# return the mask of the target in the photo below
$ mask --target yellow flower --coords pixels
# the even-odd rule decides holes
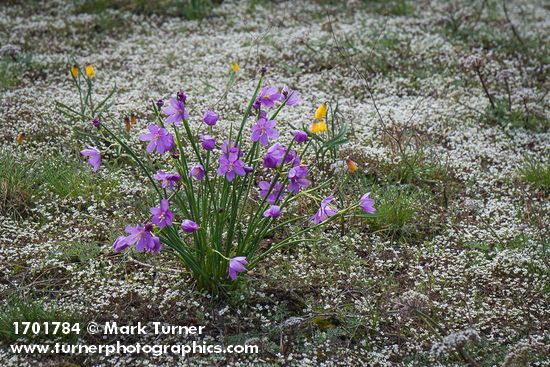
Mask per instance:
[[[315,113],[315,119],[320,120],[325,118],[327,111],[327,107],[326,103],[322,103],[317,109]]]
[[[234,73],[237,73],[239,70],[240,69],[238,64],[236,63],[232,63],[231,66]]]
[[[79,74],[79,70],[77,66],[75,65],[73,65],[70,71],[72,77],[77,78]]]
[[[316,133],[315,134],[327,131],[327,126],[324,120],[320,120],[320,121],[317,120],[313,122],[311,128],[312,133]]]
[[[88,78],[92,79],[95,75],[95,70],[92,64],[86,64],[85,68],[85,72]]]
[[[349,172],[352,173],[356,172],[358,168],[357,163],[350,159],[347,159],[346,162],[348,169]]]

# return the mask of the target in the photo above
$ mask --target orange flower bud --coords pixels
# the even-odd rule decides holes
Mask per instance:
[[[352,173],[356,172],[358,168],[357,163],[350,159],[347,159],[346,162],[348,169],[349,172]]]

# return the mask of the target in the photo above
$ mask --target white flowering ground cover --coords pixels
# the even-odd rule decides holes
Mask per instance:
[[[116,7],[102,1],[1,3],[0,17],[0,366],[163,366],[167,365],[426,366],[550,366],[550,210],[549,55],[550,9],[545,1],[453,1],[386,2],[228,1],[203,8],[199,17],[180,17],[168,0],[149,6],[137,1],[115,1]],[[132,251],[115,254],[111,246],[126,224],[140,222],[149,207],[149,190],[129,160],[114,160],[94,174],[79,153],[83,142],[54,103],[79,104],[68,74],[72,61],[94,64],[96,89],[103,97],[116,85],[111,113],[119,122],[133,113],[138,117],[128,136],[136,150],[144,149],[137,137],[152,118],[151,102],[183,88],[187,92],[191,124],[199,124],[204,109],[215,109],[220,115],[221,136],[238,120],[256,85],[260,67],[266,65],[270,85],[288,85],[301,93],[302,103],[278,117],[279,130],[310,124],[317,106],[323,102],[338,103],[341,117],[348,124],[348,143],[339,147],[336,159],[320,162],[308,156],[313,181],[321,182],[332,175],[349,175],[344,196],[370,191],[378,209],[374,216],[331,224],[313,234],[317,240],[279,251],[246,275],[229,297],[215,298],[197,288],[186,270],[167,253],[143,254]],[[165,355],[15,355],[8,350],[8,344],[51,340],[43,336],[27,339],[13,334],[13,321],[46,321],[146,323],[158,321],[173,325],[205,325],[203,343],[259,345],[259,354]],[[124,343],[182,344],[190,340],[175,335],[123,337]],[[118,339],[84,334],[63,342],[92,344],[111,343]],[[239,65],[235,83],[227,89],[232,62]],[[280,239],[298,229],[290,224],[275,235]],[[346,172],[348,158],[358,164],[357,172]],[[297,207],[301,211],[312,214],[317,208]]]

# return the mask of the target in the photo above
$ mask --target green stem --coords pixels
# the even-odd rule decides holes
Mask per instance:
[[[158,187],[156,182],[153,178],[148,170],[143,163],[130,147],[120,139],[109,129],[102,123],[101,128],[103,129],[111,135],[126,151],[134,160],[140,167],[147,176],[152,184],[155,190],[158,194],[161,201],[163,197],[162,193]]]

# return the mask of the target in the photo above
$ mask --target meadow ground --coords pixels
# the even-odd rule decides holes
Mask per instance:
[[[550,366],[550,141],[549,124],[550,7],[546,1],[284,1],[224,1],[220,4],[192,1],[83,0],[76,2],[55,1],[1,2],[0,16],[0,366],[162,366],[166,365],[427,366]],[[72,107],[79,103],[68,73],[73,60],[95,65],[95,88],[103,97],[116,85],[111,114],[118,122],[133,114],[138,118],[127,137],[135,148],[144,149],[137,136],[152,118],[151,102],[185,89],[193,125],[199,125],[201,110],[214,107],[220,114],[220,138],[238,120],[257,83],[260,68],[266,65],[268,83],[298,89],[304,101],[277,118],[280,131],[309,124],[320,102],[338,103],[340,124],[346,123],[348,142],[335,148],[323,161],[314,155],[303,158],[311,164],[311,180],[321,182],[332,175],[349,175],[343,196],[370,191],[378,209],[375,215],[345,223],[334,223],[311,235],[315,239],[278,252],[244,276],[237,290],[221,300],[199,290],[187,272],[167,250],[154,255],[128,251],[116,254],[111,246],[126,224],[140,222],[149,209],[150,190],[129,160],[114,160],[94,174],[79,153],[86,139],[56,107],[56,100]],[[13,321],[42,321],[160,323],[206,326],[200,342],[259,345],[258,354],[128,355],[17,355],[9,351],[8,344],[50,340],[42,335],[29,339],[13,334]],[[127,343],[174,344],[194,340],[171,335],[120,338]],[[61,342],[97,344],[118,340],[84,333],[79,340],[69,335]],[[356,173],[340,172],[347,158],[358,164]],[[240,65],[234,83],[229,83],[232,63]],[[277,234],[280,238],[297,229],[288,225]],[[83,123],[83,132],[93,132],[93,127]],[[303,212],[315,212],[314,207],[302,207]]]

